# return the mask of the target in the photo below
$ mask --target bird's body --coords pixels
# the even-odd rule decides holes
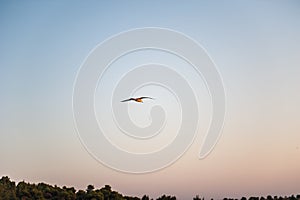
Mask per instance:
[[[137,98],[131,98],[120,101],[122,102],[135,101],[141,103],[143,103],[143,100],[141,99],[154,99],[150,97],[139,97]]]

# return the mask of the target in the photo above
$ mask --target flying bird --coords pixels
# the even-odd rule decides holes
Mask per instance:
[[[120,101],[122,102],[135,101],[141,103],[143,103],[143,100],[141,99],[154,99],[150,97],[139,97],[137,98],[131,98]]]

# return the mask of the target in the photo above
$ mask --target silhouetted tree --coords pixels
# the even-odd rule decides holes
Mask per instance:
[[[78,190],[80,191],[77,191],[76,196],[76,200],[84,200],[85,198],[86,192],[82,190]]]
[[[104,197],[104,200],[125,200],[125,199],[122,195],[115,191],[113,191],[111,190],[111,186],[107,185],[104,186],[104,187],[100,189],[100,190]]]
[[[122,195],[115,191],[112,191],[110,195],[110,200],[125,200]]]
[[[16,193],[16,189],[15,182],[10,181],[10,179],[6,176],[5,176],[0,179],[0,199],[15,200],[17,200]]]
[[[267,198],[267,200],[273,200],[272,196],[270,195],[268,195]]]
[[[86,200],[104,200],[104,197],[102,193],[98,191],[92,191],[88,193],[87,193],[85,197]]]
[[[44,199],[43,194],[36,186],[35,184],[25,183],[27,182],[21,181],[23,182],[19,182],[16,188],[16,194],[19,199],[29,199],[42,200]]]
[[[196,195],[193,199],[194,200],[200,200],[202,199],[198,196],[200,195]]]
[[[86,190],[87,192],[88,193],[94,190],[94,186],[92,185],[88,185]]]
[[[141,200],[149,200],[149,196],[145,195],[144,195]]]
[[[289,200],[297,200],[297,198],[293,195],[289,197]]]

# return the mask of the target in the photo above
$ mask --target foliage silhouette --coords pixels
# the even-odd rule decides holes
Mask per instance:
[[[97,189],[92,185],[87,185],[86,191],[82,190],[77,190],[73,187],[69,187],[63,186],[62,188],[55,185],[54,186],[44,183],[33,184],[22,181],[17,184],[17,185],[6,176],[3,176],[0,180],[0,200],[150,200],[149,196],[145,195],[141,198],[138,197],[124,196],[116,191],[113,191],[109,185],[105,185],[102,189]],[[280,197],[268,195],[267,197],[251,197],[247,199],[250,200],[300,200],[300,194],[296,195],[292,195],[288,197]],[[155,200],[176,200],[176,196],[168,196],[164,194]],[[198,194],[193,200],[204,200],[204,198],[201,199]],[[222,200],[238,200],[231,198],[225,198]],[[243,197],[239,200],[247,200],[246,197]]]

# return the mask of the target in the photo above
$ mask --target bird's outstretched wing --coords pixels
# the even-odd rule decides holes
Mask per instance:
[[[154,98],[150,97],[140,97],[140,99],[153,99],[154,101]]]
[[[133,100],[136,100],[134,98],[130,98],[128,99],[123,100],[120,102],[125,102]]]

